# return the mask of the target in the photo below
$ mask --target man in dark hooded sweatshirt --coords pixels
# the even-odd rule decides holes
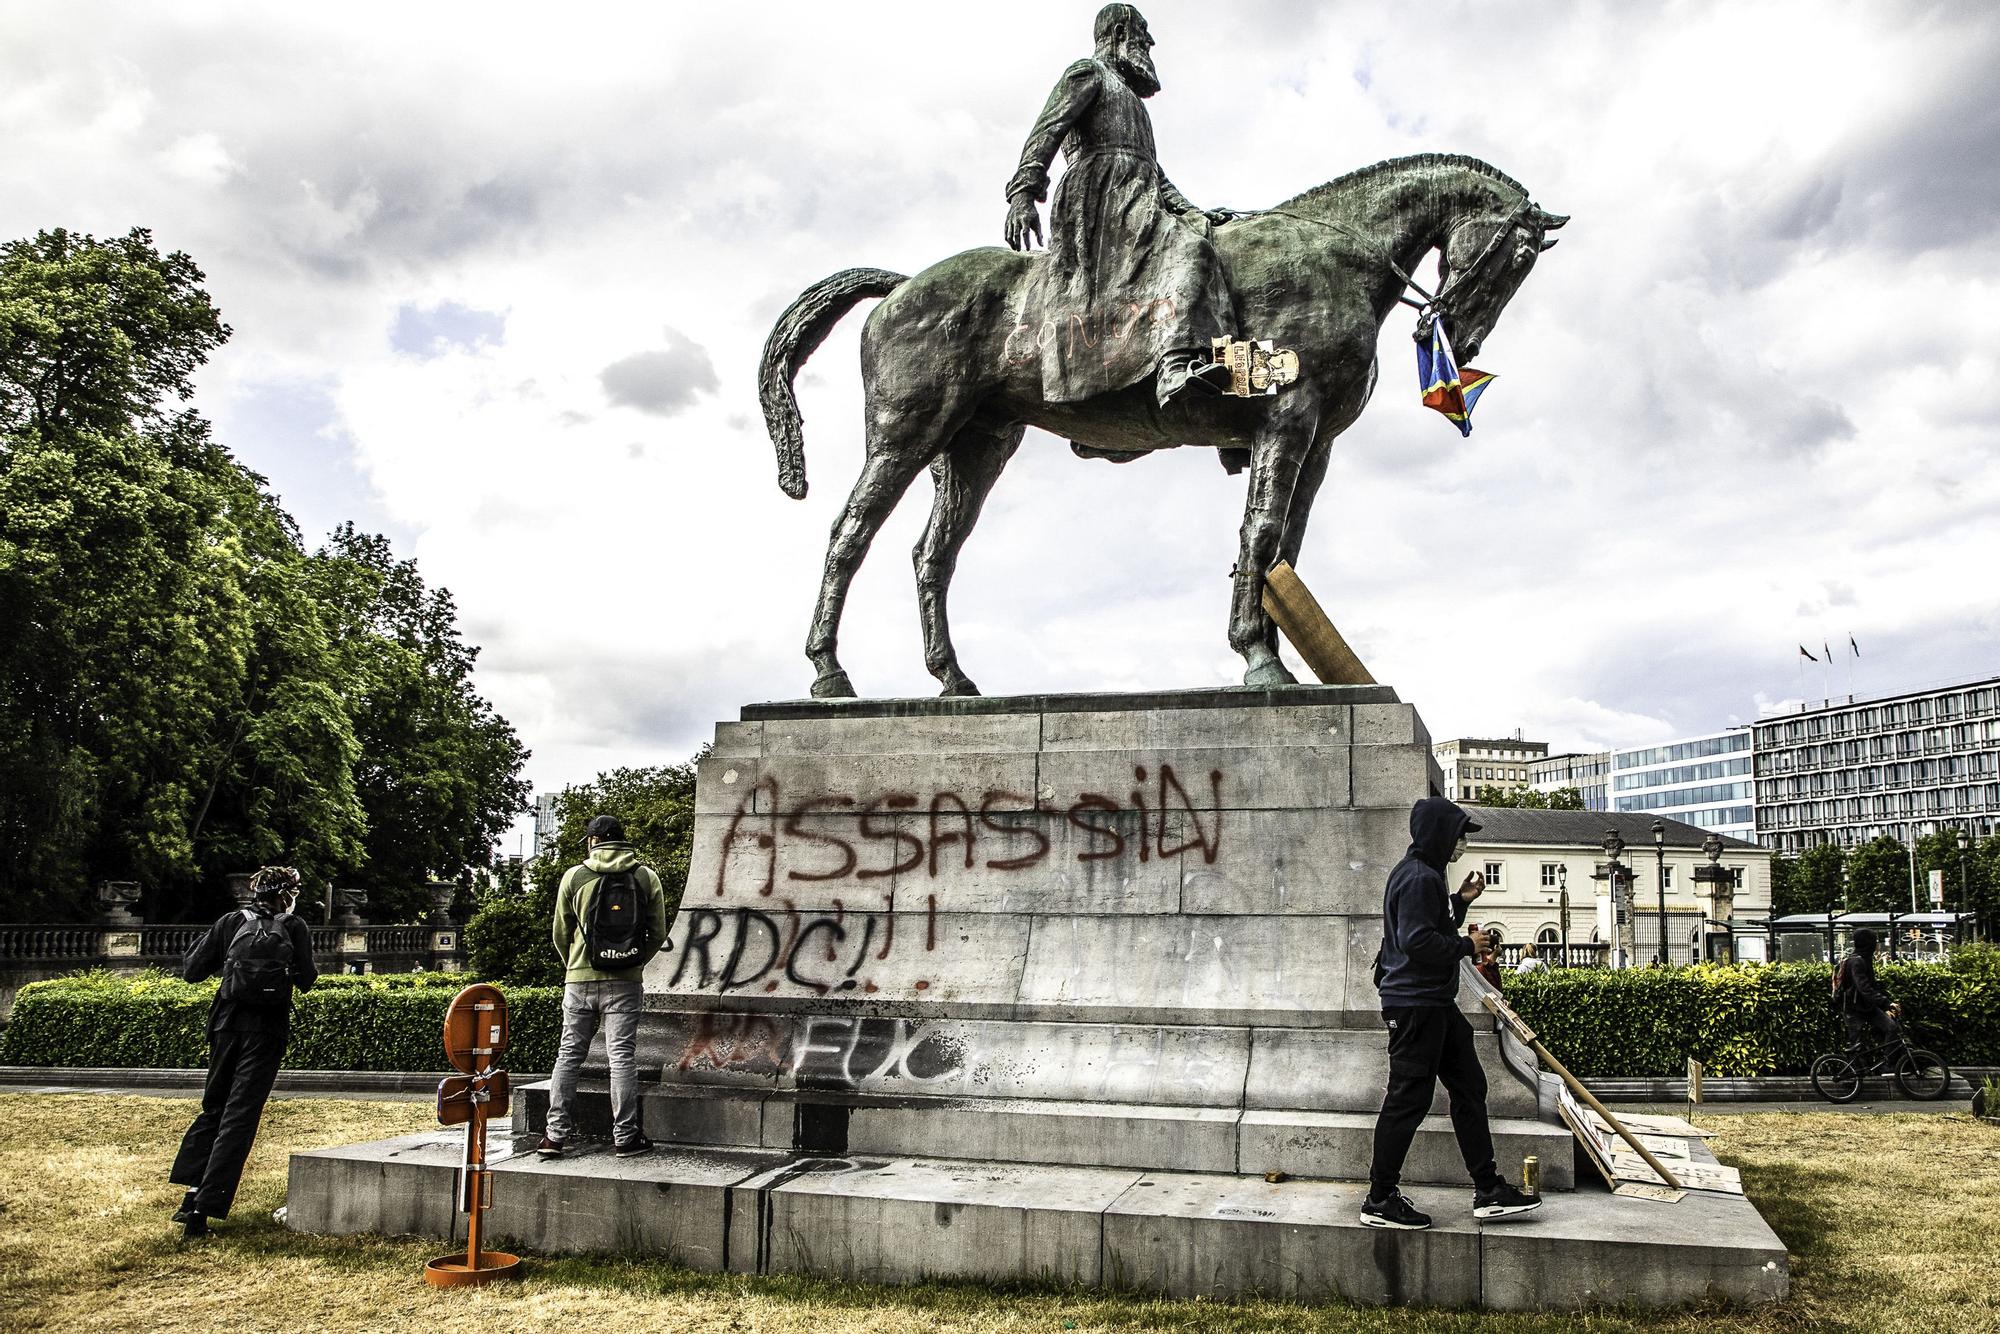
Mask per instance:
[[[1486,1083],[1469,1022],[1458,1008],[1459,962],[1485,946],[1484,933],[1459,934],[1470,903],[1484,890],[1483,877],[1473,872],[1454,894],[1447,889],[1446,867],[1462,855],[1467,834],[1480,828],[1461,808],[1444,798],[1427,797],[1414,804],[1410,818],[1412,844],[1388,878],[1383,901],[1384,935],[1376,981],[1388,1034],[1390,1073],[1375,1133],[1369,1195],[1361,1210],[1362,1224],[1383,1228],[1422,1229],[1433,1222],[1398,1191],[1402,1165],[1441,1078],[1447,1090],[1454,1133],[1475,1189],[1474,1216],[1491,1222],[1539,1208],[1540,1198],[1515,1188],[1497,1173],[1486,1107]]]

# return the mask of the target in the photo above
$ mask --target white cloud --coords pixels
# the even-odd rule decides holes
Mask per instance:
[[[538,787],[586,778],[603,764],[680,759],[742,701],[802,693],[811,676],[801,650],[828,528],[860,463],[859,313],[840,326],[801,378],[811,496],[784,500],[755,405],[754,364],[773,317],[807,283],[854,264],[914,271],[959,249],[996,243],[1019,142],[1059,70],[1087,47],[1090,6],[1048,3],[960,10],[908,2],[867,7],[772,3],[751,41],[737,12],[632,5],[564,27],[529,5],[455,9],[69,5],[0,11],[0,237],[61,225],[108,234],[141,224],[200,261],[237,338],[204,373],[202,402],[232,444],[311,514],[352,502],[453,591],[482,654],[479,680],[533,748]],[[1574,217],[1479,359],[1500,374],[1468,443],[1415,405],[1407,314],[1384,329],[1376,400],[1337,446],[1300,569],[1377,674],[1419,705],[1436,735],[1525,729],[1562,747],[1648,742],[1753,716],[1763,700],[1800,694],[1795,645],[1857,633],[1864,690],[1993,669],[2000,428],[2000,154],[1994,15],[1913,4],[1511,8],[1444,2],[1413,29],[1406,4],[1272,7],[1230,29],[1199,3],[1147,5],[1166,87],[1152,105],[1166,169],[1199,202],[1256,207],[1382,156],[1437,149],[1483,156]],[[951,607],[964,666],[990,692],[1225,684],[1238,674],[1224,626],[1244,483],[1193,451],[1121,467],[1077,461],[1053,438],[1031,432],[964,553]],[[908,558],[930,499],[921,479],[882,535],[849,603],[842,656],[868,693],[927,693]],[[663,326],[684,340],[676,377],[645,382],[670,417],[607,407],[605,369],[666,348]],[[295,400],[311,420],[290,433],[271,426],[269,406]]]

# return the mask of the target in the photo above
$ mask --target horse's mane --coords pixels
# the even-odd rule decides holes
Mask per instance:
[[[1466,169],[1511,189],[1526,198],[1528,189],[1503,172],[1482,160],[1468,155],[1428,152],[1383,160],[1347,173],[1333,180],[1303,192],[1277,207],[1318,204],[1353,187],[1373,182],[1393,172],[1425,167],[1452,167]]]

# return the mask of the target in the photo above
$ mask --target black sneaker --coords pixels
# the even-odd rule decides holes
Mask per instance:
[[[1430,1216],[1419,1211],[1398,1190],[1383,1202],[1371,1198],[1365,1201],[1360,1212],[1360,1220],[1365,1226],[1406,1230],[1420,1230],[1430,1227],[1433,1221]]]
[[[198,1212],[191,1212],[182,1222],[182,1240],[196,1240],[209,1235],[206,1216]]]
[[[196,1206],[196,1196],[197,1192],[193,1189],[189,1189],[172,1217],[172,1221],[177,1224],[184,1224],[197,1214]]]
[[[561,1156],[564,1152],[565,1147],[563,1143],[544,1135],[536,1146],[534,1152],[539,1156],[545,1158],[553,1158]]]
[[[650,1153],[655,1147],[655,1143],[643,1135],[628,1142],[614,1145],[614,1156],[620,1158],[636,1157]]]
[[[1490,1189],[1475,1192],[1474,1218],[1484,1221],[1492,1221],[1511,1217],[1538,1209],[1543,1202],[1539,1194],[1527,1194],[1503,1179]]]

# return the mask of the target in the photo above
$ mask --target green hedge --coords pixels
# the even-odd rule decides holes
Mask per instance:
[[[160,971],[129,975],[91,972],[29,984],[20,991],[0,1047],[0,1064],[23,1065],[160,1068],[201,1068],[207,1060],[206,1018],[217,983],[188,984]],[[446,1067],[440,1034],[445,1007],[469,979],[461,975],[437,973],[322,977],[313,989],[298,996],[284,1066],[298,1069],[436,1072]],[[545,1072],[551,1068],[560,1034],[561,988],[503,988],[509,1003],[511,1042],[505,1065],[516,1072]]]
[[[1845,1039],[1839,1022],[1828,1005],[1832,969],[1827,964],[1795,963],[1774,965],[1704,965],[1667,969],[1560,969],[1505,975],[1507,999],[1559,1060],[1581,1077],[1670,1077],[1684,1074],[1689,1056],[1701,1060],[1711,1076],[1730,1077],[1805,1073],[1815,1057]],[[1886,990],[1903,1004],[1903,1020],[1915,1043],[1936,1050],[1952,1065],[2000,1065],[2000,952],[1990,948],[1963,950],[1947,966],[1880,962],[1877,975]]]

